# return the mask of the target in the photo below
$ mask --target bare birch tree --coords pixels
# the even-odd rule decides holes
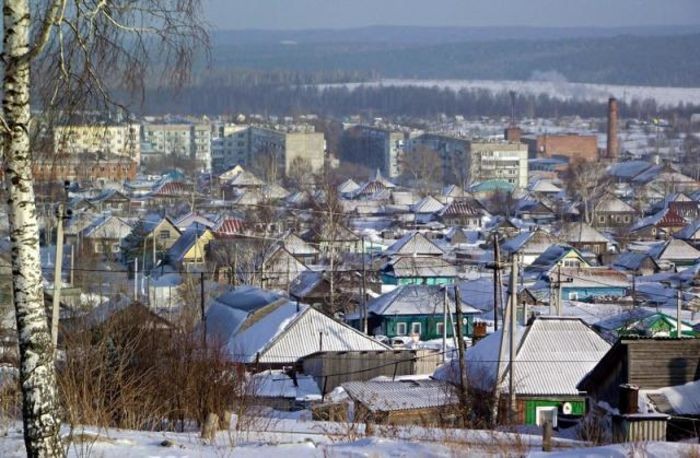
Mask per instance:
[[[569,194],[575,202],[580,202],[583,208],[584,222],[589,223],[593,220],[595,211],[594,200],[600,197],[603,192],[610,184],[610,180],[606,173],[606,165],[599,162],[589,162],[578,160],[572,162],[569,169],[569,174],[567,182],[567,190]]]
[[[23,401],[24,440],[28,457],[60,456],[64,453],[59,434],[60,423],[52,343],[43,303],[42,276],[39,252],[39,233],[32,170],[34,155],[40,149],[31,132],[45,131],[49,119],[68,121],[77,110],[124,106],[111,95],[113,90],[143,94],[151,69],[156,76],[155,84],[167,74],[167,83],[184,83],[198,44],[208,45],[207,34],[201,25],[199,0],[3,0],[3,45],[2,62],[3,74],[1,127],[4,177],[6,187],[11,244],[12,285],[20,353],[20,377]],[[41,119],[32,119],[32,109],[41,109]]]

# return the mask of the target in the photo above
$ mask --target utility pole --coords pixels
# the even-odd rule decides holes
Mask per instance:
[[[493,243],[494,251],[494,273],[493,277],[494,281],[494,331],[498,331],[498,314],[500,299],[500,277],[499,273],[500,265],[500,254],[499,249],[498,234],[494,234],[494,239]]]
[[[679,285],[677,291],[677,307],[676,312],[677,324],[676,337],[680,339],[682,336],[682,324],[681,319],[682,299],[681,282],[679,279]]]
[[[466,376],[466,372],[464,356],[465,352],[463,333],[463,317],[461,305],[461,297],[459,288],[456,284],[454,287],[455,300],[456,318],[457,322],[456,331],[458,339],[457,345],[458,349],[458,353],[460,374],[460,386],[462,406],[463,410],[465,410],[467,397]]]
[[[363,312],[363,330],[366,335],[368,332],[368,313],[366,303],[366,279],[365,250],[365,239],[363,234],[361,238],[362,248],[362,267],[361,290],[362,294],[361,299],[362,308]]]
[[[510,418],[511,424],[516,424],[517,406],[515,392],[515,384],[514,369],[515,353],[516,349],[515,340],[516,327],[517,293],[518,265],[517,257],[514,253],[512,257],[511,279],[510,286],[510,330],[509,337],[510,341],[509,362],[509,389],[510,411]]]
[[[443,322],[442,345],[442,362],[445,363],[446,359],[446,351],[447,329],[447,286],[443,286]]]
[[[203,325],[203,335],[202,339],[203,343],[203,348],[206,348],[207,338],[207,322],[205,312],[205,291],[204,276],[204,272],[200,272],[200,305],[201,317]]]
[[[54,284],[52,308],[52,325],[51,332],[54,349],[57,348],[58,333],[60,313],[60,303],[62,280],[61,281],[62,271],[63,249],[63,228],[64,208],[64,204],[59,204],[56,213],[57,220],[56,233],[56,248],[54,264]]]
[[[558,267],[557,291],[557,316],[562,316],[562,294],[561,273],[561,264],[559,264]]]
[[[138,301],[138,254],[134,259],[134,301]]]

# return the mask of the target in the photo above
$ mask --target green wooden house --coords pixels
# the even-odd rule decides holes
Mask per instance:
[[[555,410],[560,424],[574,422],[586,413],[586,396],[577,388],[578,384],[603,357],[610,348],[610,344],[579,318],[569,317],[537,317],[526,327],[518,327],[515,334],[517,351],[514,360],[514,377],[518,424],[539,425]],[[507,345],[504,355],[500,355],[502,328],[480,340],[467,350],[465,357],[468,377],[473,380],[474,388],[490,393],[499,388],[503,390],[499,414],[507,415],[508,383],[502,384],[498,380],[509,380],[510,372],[507,362],[509,358]],[[449,364],[442,367],[433,375],[435,379],[456,382],[459,378],[459,362],[454,360]]]
[[[614,316],[601,321],[593,325],[594,329],[600,332],[610,340],[615,340],[619,337],[637,336],[642,337],[676,337],[677,323],[676,318],[667,314],[644,308],[637,308]],[[700,333],[694,329],[692,323],[681,321],[681,332],[683,337],[700,337]]]
[[[442,285],[453,284],[457,276],[457,268],[442,258],[430,257],[399,257],[388,260],[382,267],[380,271],[381,280],[384,285]]]
[[[447,310],[447,336],[452,337],[456,319],[456,312],[454,298],[449,287],[447,293],[444,287],[434,285],[403,285],[375,299],[367,304],[369,333],[373,335],[383,335],[390,338],[404,336],[415,336],[421,341],[442,338],[444,330],[444,311]],[[463,315],[462,330],[464,336],[473,336],[474,317],[481,312],[462,301],[462,311]],[[363,318],[359,312],[345,317],[353,327],[361,328]]]

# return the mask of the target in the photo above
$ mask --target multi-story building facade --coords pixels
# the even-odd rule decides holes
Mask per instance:
[[[212,163],[215,171],[221,172],[236,165],[251,167],[259,166],[262,159],[269,162],[270,158],[276,159],[277,172],[282,175],[286,174],[295,160],[300,159],[305,161],[313,173],[321,171],[324,165],[325,157],[325,138],[322,132],[315,132],[312,126],[297,126],[287,129],[242,125],[228,125],[222,127],[220,132],[221,136],[212,140]]]
[[[341,141],[340,154],[341,160],[363,166],[373,170],[379,169],[383,175],[390,178],[398,177],[401,173],[401,161],[405,146],[406,137],[404,133],[384,128],[361,125],[354,125],[345,129]]]
[[[525,188],[528,183],[528,150],[527,145],[518,142],[496,141],[469,141],[470,169],[470,177],[472,183],[493,180],[505,181],[515,188]]]
[[[463,187],[467,187],[470,180],[470,145],[467,139],[454,136],[432,133],[425,133],[409,139],[409,148],[413,150],[421,146],[426,147],[436,152],[440,158],[441,164],[443,183],[448,183],[457,184]]]
[[[211,126],[207,123],[144,123],[142,131],[143,150],[148,151],[148,157],[154,158],[173,155],[180,157],[196,159],[202,171],[210,171],[212,164],[212,141]]]
[[[136,124],[121,124],[117,125],[71,125],[59,126],[54,129],[53,135],[54,155],[68,157],[86,153],[99,153],[124,157],[128,158],[138,164],[141,158],[140,141],[140,126]]]
[[[474,183],[492,180],[503,180],[517,188],[523,188],[527,186],[528,174],[528,148],[524,143],[498,140],[474,140],[448,135],[433,133],[424,133],[409,140],[408,149],[414,149],[423,146],[435,151],[440,158],[443,178],[444,183],[455,183],[465,188]]]

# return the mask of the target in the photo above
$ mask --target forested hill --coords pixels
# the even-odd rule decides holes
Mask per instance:
[[[619,29],[577,29],[567,32],[562,29],[447,29],[440,33],[435,29],[388,28],[382,32],[371,28],[346,31],[308,31],[304,32],[256,31],[218,32],[214,34],[213,73],[220,75],[236,70],[282,71],[303,74],[354,74],[390,78],[481,79],[505,79],[526,80],[544,72],[557,72],[570,81],[596,83],[639,85],[700,87],[700,31],[689,25],[683,28]]]

